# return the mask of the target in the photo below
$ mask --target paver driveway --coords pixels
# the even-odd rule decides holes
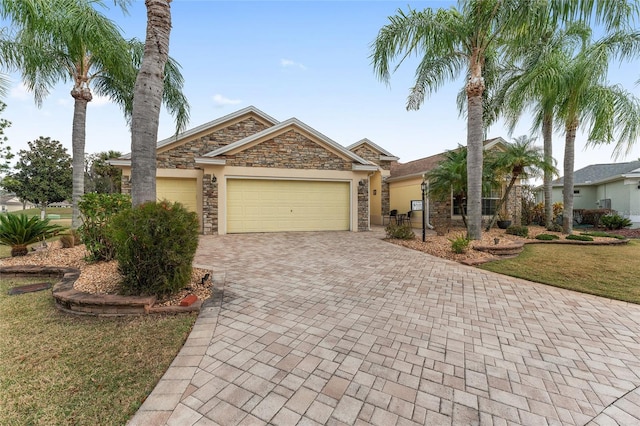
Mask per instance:
[[[255,424],[425,424],[429,425],[518,424],[640,424],[640,306],[618,302],[510,278],[453,263],[381,241],[379,232],[359,233],[334,232],[237,235],[202,237],[195,263],[210,265],[224,297],[204,309],[180,354],[130,424],[214,425]]]

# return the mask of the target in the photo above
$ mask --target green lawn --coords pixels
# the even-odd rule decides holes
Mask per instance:
[[[502,274],[564,288],[620,300],[640,304],[640,263],[636,260],[640,258],[640,241],[633,240],[626,245],[596,246],[557,244],[526,244],[523,252],[516,258],[501,260],[480,265],[480,268]]]
[[[61,313],[55,308],[50,290],[14,296],[7,296],[8,288],[26,283],[0,279],[0,425],[123,425],[134,413],[168,367],[183,344],[195,320],[195,315],[161,316],[149,316],[130,318],[105,318],[79,317]]]

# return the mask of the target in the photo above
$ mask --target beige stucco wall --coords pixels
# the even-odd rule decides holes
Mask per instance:
[[[407,213],[411,208],[411,200],[421,200],[421,190],[422,176],[414,177],[406,180],[390,182],[389,184],[390,198],[390,209],[392,210],[396,209],[400,213]],[[412,214],[412,227],[422,227],[422,211],[417,211]]]
[[[370,219],[372,224],[381,225],[382,223],[382,177],[380,172],[375,172],[370,178],[369,196],[370,204]]]

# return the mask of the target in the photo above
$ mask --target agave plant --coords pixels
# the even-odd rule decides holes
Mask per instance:
[[[47,238],[62,231],[64,227],[54,224],[50,224],[48,219],[42,220],[36,217],[29,217],[23,214],[17,215],[7,214],[5,215],[0,215],[0,244],[11,246],[11,256],[25,256],[28,252],[28,245]]]

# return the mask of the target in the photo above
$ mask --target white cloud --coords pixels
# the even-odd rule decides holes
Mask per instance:
[[[222,107],[228,105],[235,105],[239,104],[243,101],[242,100],[236,99],[230,99],[220,94],[215,94],[212,98],[214,102],[218,107]]]
[[[306,70],[307,69],[305,65],[301,63],[288,59],[281,59],[280,63],[282,67],[286,68],[291,67],[298,68],[302,70]]]
[[[14,87],[10,90],[10,94],[9,94],[11,98],[19,100],[28,100],[33,98],[33,96],[28,90],[24,83],[20,83],[20,84]]]
[[[69,96],[70,97],[58,98],[56,102],[58,105],[66,107],[67,106],[71,105],[71,99],[73,99]]]

